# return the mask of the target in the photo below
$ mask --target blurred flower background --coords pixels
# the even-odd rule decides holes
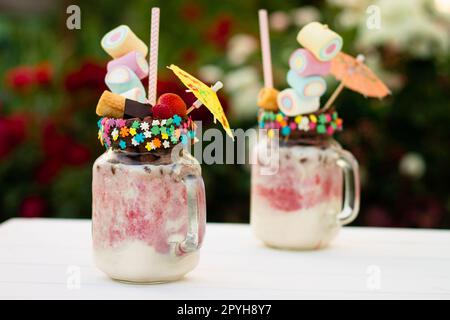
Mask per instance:
[[[275,85],[284,89],[289,55],[297,46],[295,38],[300,28],[309,21],[318,20],[328,24],[344,37],[344,51],[354,55],[364,53],[368,63],[392,89],[393,95],[382,101],[368,99],[346,90],[337,101],[337,106],[345,120],[345,130],[336,138],[360,161],[362,182],[362,206],[360,216],[353,224],[394,227],[450,227],[450,0],[421,0],[235,1],[190,0],[113,2],[104,0],[75,2],[81,9],[81,30],[69,30],[66,25],[68,1],[46,0],[0,0],[0,76],[3,82],[0,91],[0,221],[13,217],[60,217],[89,218],[91,210],[91,164],[103,151],[96,138],[96,116],[94,110],[98,97],[105,88],[104,79],[108,57],[98,44],[105,33],[119,24],[128,24],[145,42],[149,37],[150,6],[161,6],[161,21],[158,92],[177,92],[189,102],[193,99],[164,67],[174,62],[210,84],[220,79],[226,84],[220,97],[233,127],[249,128],[256,124],[256,96],[263,83],[258,34],[257,9],[264,7],[269,9]],[[208,221],[248,222],[250,180],[248,167],[235,165],[202,166],[207,191]],[[370,28],[367,22],[373,12],[380,13],[380,28]],[[210,122],[209,114],[202,108],[194,112],[195,118]],[[335,88],[336,83],[329,82],[329,92]]]

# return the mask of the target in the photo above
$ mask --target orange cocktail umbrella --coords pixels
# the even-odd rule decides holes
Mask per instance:
[[[382,98],[391,93],[385,84],[363,63],[364,59],[364,55],[360,55],[356,58],[341,52],[331,61],[331,73],[336,79],[341,81],[341,83],[326,103],[323,109],[324,111],[330,107],[344,87],[346,87],[367,97],[371,97]]]

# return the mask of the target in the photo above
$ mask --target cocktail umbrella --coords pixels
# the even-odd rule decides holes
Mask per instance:
[[[387,87],[364,63],[364,56],[359,54],[356,58],[341,52],[331,61],[331,73],[336,79],[341,81],[340,84],[322,109],[324,111],[330,107],[340,93],[345,87],[362,94],[366,97],[371,97],[382,98],[391,93]]]
[[[174,73],[183,83],[195,96],[198,100],[210,110],[214,117],[214,121],[218,120],[221,124],[228,135],[233,139],[233,134],[231,131],[229,124],[219,100],[216,93],[214,89],[205,84],[177,66],[172,64],[168,68],[172,70]],[[214,87],[218,88],[221,86],[216,86]]]

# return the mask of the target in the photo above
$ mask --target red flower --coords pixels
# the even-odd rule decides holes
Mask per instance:
[[[14,114],[7,117],[0,117],[0,158],[7,156],[11,152],[26,139],[26,116],[19,114]]]
[[[37,84],[45,86],[46,85],[50,84],[51,81],[53,77],[53,71],[52,66],[47,62],[46,62],[39,64],[35,69],[35,79],[37,83]]]
[[[185,19],[188,22],[192,22],[190,23],[197,21],[202,17],[203,11],[199,4],[191,1],[190,1],[184,5],[181,10],[181,17]]]
[[[19,212],[19,216],[28,218],[39,217],[43,216],[46,210],[47,206],[45,202],[41,197],[37,196],[27,196],[23,201],[20,207]]]
[[[225,15],[216,20],[213,26],[210,27],[208,32],[206,36],[207,40],[217,47],[219,49],[224,50],[230,37],[232,28],[232,17]]]
[[[67,75],[65,81],[65,86],[68,91],[74,91],[82,89],[89,89],[98,91],[102,91],[106,89],[104,82],[104,78],[106,74],[106,69],[105,65],[101,65],[91,62],[87,61],[79,69],[72,72]]]
[[[32,67],[26,66],[20,66],[11,69],[7,72],[5,78],[6,84],[10,86],[11,88],[19,90],[23,90],[31,86],[34,82],[35,77],[34,76],[34,71]]]
[[[81,144],[74,142],[71,143],[71,144],[67,146],[66,152],[64,152],[65,156],[65,162],[70,165],[77,166],[81,166],[87,163],[90,159],[90,153],[89,149],[85,146]]]
[[[59,173],[62,168],[63,164],[60,158],[48,158],[44,160],[44,161],[37,169],[35,176],[36,181],[40,183],[41,184],[45,185],[51,182]]]
[[[188,49],[183,50],[181,54],[182,59],[185,65],[186,64],[193,64],[197,59],[197,53],[195,49],[191,48],[186,48]]]

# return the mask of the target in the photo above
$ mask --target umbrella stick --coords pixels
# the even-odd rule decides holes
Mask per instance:
[[[198,108],[203,105],[202,104],[202,103],[198,98],[187,111],[186,115],[187,114],[188,114],[193,111],[193,110]],[[218,81],[210,88],[215,92],[216,92],[222,88],[223,88],[223,83],[219,81]]]
[[[341,92],[344,88],[344,82],[342,81],[338,87],[336,89],[328,100],[325,105],[322,109],[322,111],[327,111],[325,110],[329,109],[336,99]]]

